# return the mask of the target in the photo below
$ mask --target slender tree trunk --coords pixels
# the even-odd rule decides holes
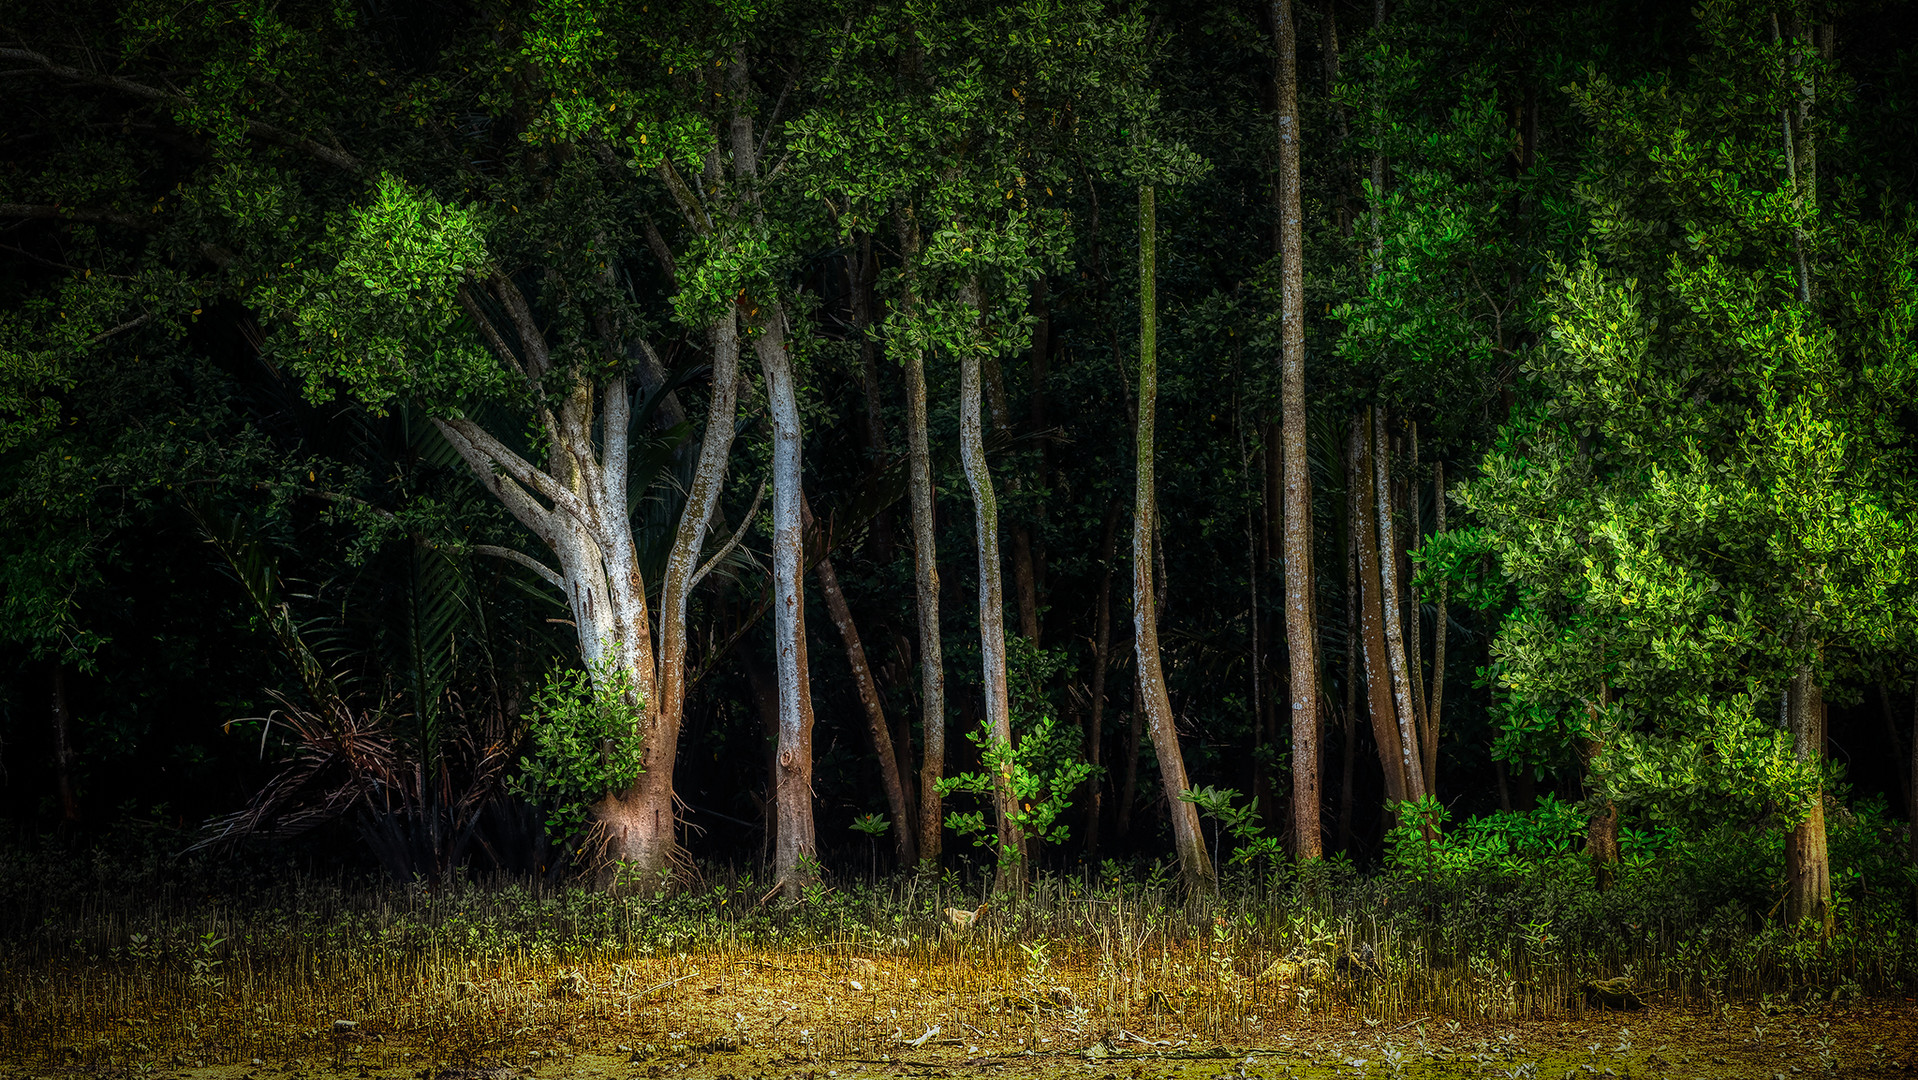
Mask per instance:
[[[1908,800],[1908,853],[1912,864],[1918,867],[1918,680],[1914,680],[1913,703],[1913,721],[1909,767]],[[1914,885],[1914,903],[1918,905],[1918,885]]]
[[[1824,793],[1821,786],[1805,799],[1806,818],[1787,835],[1786,852],[1788,884],[1785,915],[1788,923],[1797,928],[1810,920],[1821,934],[1828,937],[1834,929],[1827,834],[1824,812]],[[1788,693],[1788,723],[1798,760],[1812,768],[1822,767],[1825,736],[1825,709],[1821,691],[1807,664],[1793,678]]]
[[[1357,610],[1357,546],[1355,542],[1356,523],[1359,516],[1359,488],[1351,455],[1348,451],[1345,463],[1346,519],[1340,533],[1343,545],[1341,561],[1345,572],[1344,612],[1345,618],[1344,696],[1342,722],[1342,749],[1338,849],[1347,853],[1351,852],[1354,766],[1356,755],[1356,733],[1357,687],[1360,680],[1358,657],[1361,650]]]
[[[64,666],[57,659],[53,662],[51,677],[51,713],[56,787],[61,807],[63,825],[72,826],[78,824],[81,816],[74,778],[74,754],[70,737],[71,723]]]
[[[1013,737],[1010,718],[1003,619],[1004,600],[999,551],[997,501],[985,453],[981,419],[983,362],[977,349],[965,347],[960,354],[961,388],[960,436],[962,460],[975,506],[983,685],[991,750],[987,760],[992,772],[997,823],[997,875],[994,892],[1023,897],[1026,883],[1026,845],[1013,786]],[[962,288],[962,304],[976,315],[981,302],[978,282],[972,281]]]
[[[1030,301],[1035,317],[1033,337],[1029,350],[1028,430],[1036,436],[1048,427],[1046,396],[1051,336],[1048,279],[1042,274],[1032,284]],[[1033,642],[1036,647],[1042,643],[1046,597],[1046,549],[1044,539],[1047,505],[1042,497],[1034,503],[1032,521],[1026,527],[1028,553],[1033,586]],[[1034,478],[1041,495],[1048,489],[1051,475],[1048,442],[1039,441],[1036,448],[1037,466]]]
[[[1391,483],[1385,417],[1383,408],[1374,408],[1373,463],[1377,514],[1379,586],[1384,623],[1385,649],[1398,728],[1398,741],[1406,779],[1406,799],[1413,801],[1423,799],[1428,792],[1422,773],[1416,711],[1411,691],[1404,637],[1399,616],[1397,578],[1398,546],[1394,539],[1396,530],[1392,510]]]
[[[1881,715],[1888,748],[1894,760],[1903,758],[1907,751],[1907,746],[1895,718],[1896,711],[1890,682],[1881,680],[1878,684],[1881,706]],[[1899,801],[1910,807],[1911,803],[1912,788],[1909,776],[1901,769],[1896,771]]]
[[[1418,428],[1415,420],[1409,424],[1409,437],[1406,444],[1409,451],[1408,469],[1401,487],[1404,511],[1400,518],[1407,526],[1403,542],[1395,546],[1402,573],[1407,651],[1407,669],[1410,676],[1415,726],[1420,735],[1421,770],[1429,792],[1436,795],[1436,785],[1431,770],[1423,767],[1427,702],[1424,678],[1424,658],[1421,596],[1414,582],[1410,553],[1422,540],[1422,510],[1420,497]]]
[[[850,281],[852,329],[859,346],[860,380],[864,398],[863,437],[868,458],[867,467],[869,476],[883,469],[890,454],[889,441],[883,419],[883,394],[878,374],[877,354],[879,350],[873,331],[874,315],[874,283],[877,273],[871,232],[862,230],[858,235],[850,265]],[[888,502],[875,513],[871,526],[872,558],[880,566],[890,565],[893,553],[894,531],[892,506]],[[876,637],[884,641],[886,634],[876,633]]]
[[[937,782],[943,779],[946,731],[935,514],[930,464],[925,357],[921,349],[908,345],[903,360],[907,379],[907,420],[909,443],[909,491],[913,524],[915,581],[921,682],[923,759],[919,787],[919,856],[926,866],[937,866],[941,852],[943,810]],[[899,303],[900,316],[908,321],[916,316],[917,300],[915,275],[920,247],[918,224],[902,212],[897,220],[905,279]]]
[[[1587,826],[1586,852],[1592,865],[1596,887],[1601,892],[1608,890],[1615,881],[1619,856],[1619,818],[1617,806],[1600,791],[1599,781],[1594,771],[1594,763],[1604,749],[1604,744],[1593,735],[1578,740],[1578,748],[1587,798],[1592,803]],[[1609,704],[1609,687],[1600,686],[1598,707],[1587,708],[1593,733],[1600,731],[1600,708]]]
[[[1426,722],[1423,729],[1424,745],[1424,773],[1433,792],[1437,792],[1437,756],[1441,727],[1447,654],[1449,585],[1441,583],[1437,605],[1433,663],[1429,687]],[[1440,534],[1446,530],[1446,499],[1443,462],[1434,462],[1436,499],[1435,512],[1435,528]]]
[[[1038,642],[1039,624],[1037,585],[1030,531],[1026,522],[1014,520],[1009,527],[1015,600],[1019,616],[1020,635],[1036,646]],[[997,360],[988,358],[982,365],[991,417],[995,429],[1008,437],[1012,434],[1009,399],[1004,385],[1003,370]],[[1006,482],[1007,491],[1016,494],[1021,488],[1020,477],[1015,469]]]
[[[1154,562],[1153,539],[1156,504],[1153,463],[1156,396],[1156,228],[1153,184],[1140,186],[1141,275],[1140,280],[1141,339],[1137,433],[1137,475],[1133,529],[1134,595],[1134,634],[1141,698],[1139,705],[1146,713],[1165,788],[1182,878],[1189,898],[1212,893],[1215,883],[1213,867],[1205,848],[1196,806],[1179,798],[1189,785],[1161,667],[1157,634],[1157,608],[1152,578]]]
[[[1290,0],[1274,0],[1271,7],[1279,64],[1279,136],[1280,228],[1282,252],[1282,420],[1285,485],[1284,505],[1285,611],[1289,659],[1294,815],[1297,831],[1295,854],[1301,860],[1317,859],[1323,855],[1319,733],[1321,717],[1314,574],[1312,560],[1311,486],[1308,462],[1304,367],[1303,253],[1296,34]]]
[[[1137,682],[1137,665],[1134,664],[1133,693],[1132,707],[1128,715],[1126,754],[1115,830],[1122,837],[1129,836],[1132,814],[1137,796],[1137,782],[1140,751],[1144,736],[1143,726],[1142,695]]]
[[[796,898],[812,879],[810,863],[817,856],[812,803],[812,744],[813,712],[806,650],[803,578],[805,562],[800,460],[801,450],[800,418],[783,317],[763,325],[754,343],[764,377],[773,432],[773,544],[774,625],[780,707],[778,804],[780,824],[774,871],[786,896]]]
[[[779,710],[776,677],[766,671],[763,664],[749,647],[739,650],[755,707],[761,719],[761,734],[766,781],[762,803],[763,833],[760,861],[763,868],[770,868],[777,845],[778,823],[778,794],[779,778],[778,753]]]
[[[1094,655],[1090,706],[1086,732],[1087,758],[1095,770],[1090,780],[1086,817],[1086,851],[1089,860],[1098,849],[1104,779],[1101,774],[1106,680],[1111,654],[1111,591],[1115,570],[1117,530],[1121,510],[1116,502],[1106,508],[1102,532],[1101,549],[1102,574],[1096,609]]]
[[[891,830],[898,864],[902,869],[914,866],[916,861],[915,831],[912,809],[908,804],[889,727],[861,638],[840,586],[830,556],[820,557],[813,567],[830,615],[846,649],[881,774],[882,784],[895,828]],[[802,495],[801,507],[805,528],[812,529],[812,517],[808,502]]]
[[[1384,775],[1387,801],[1396,805],[1408,799],[1409,781],[1392,698],[1380,581],[1375,481],[1373,469],[1369,418],[1353,417],[1348,454],[1348,472],[1358,487],[1358,503],[1352,524],[1360,578],[1360,640],[1368,698],[1368,712]]]
[[[1261,481],[1258,500],[1248,504],[1246,525],[1249,617],[1249,689],[1253,744],[1251,758],[1252,780],[1251,788],[1259,820],[1268,827],[1276,816],[1276,809],[1272,804],[1275,796],[1267,760],[1267,732],[1264,684],[1266,676],[1263,663],[1263,618],[1258,585],[1265,568],[1259,544],[1266,530],[1265,518],[1269,512],[1264,499],[1264,487]],[[1261,447],[1256,464],[1247,455],[1247,475],[1263,478],[1265,456],[1278,449]]]
[[[1611,800],[1600,798],[1588,819],[1586,843],[1586,853],[1592,865],[1596,889],[1601,892],[1607,891],[1614,884],[1620,855],[1618,807]],[[1581,756],[1589,763],[1601,750],[1600,744],[1587,740],[1581,746]]]

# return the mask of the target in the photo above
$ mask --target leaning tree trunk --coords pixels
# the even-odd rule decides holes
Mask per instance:
[[[1835,930],[1822,784],[1807,797],[1802,808],[1806,817],[1787,835],[1786,850],[1787,874],[1786,920],[1793,928],[1811,922],[1821,935],[1828,936]],[[1797,759],[1812,769],[1822,769],[1825,734],[1825,709],[1821,691],[1808,665],[1800,668],[1788,689],[1787,719]]]
[[[969,340],[960,351],[961,387],[960,436],[962,462],[975,507],[983,686],[989,738],[988,765],[991,769],[997,825],[997,874],[993,891],[1015,897],[1024,895],[1026,884],[1026,844],[1013,785],[1013,740],[1009,704],[1004,623],[1004,597],[1000,561],[996,495],[985,454],[982,427],[982,356]],[[962,305],[976,316],[981,300],[977,280],[969,282],[961,289]]]
[[[914,561],[921,677],[923,758],[919,787],[919,857],[926,866],[937,865],[941,852],[943,808],[938,783],[944,776],[945,732],[943,660],[939,610],[939,583],[936,552],[936,525],[930,463],[924,350],[909,345],[903,360],[907,379],[907,422],[909,441],[909,488],[914,540]],[[916,314],[915,272],[920,246],[917,224],[902,212],[897,223],[906,278],[897,309],[901,318],[909,320]]]
[[[892,830],[896,858],[901,869],[910,868],[916,863],[915,832],[911,808],[908,804],[898,762],[881,699],[871,672],[862,640],[840,587],[830,556],[821,556],[813,568],[831,617],[845,647],[881,774],[882,785],[895,826]],[[806,527],[812,529],[811,510],[802,495],[801,505]]]
[[[1368,712],[1383,771],[1387,801],[1395,806],[1408,799],[1409,783],[1391,690],[1378,568],[1380,548],[1373,505],[1375,493],[1369,433],[1370,421],[1362,416],[1353,417],[1347,456],[1348,482],[1357,486],[1357,499],[1351,523],[1352,542],[1356,550],[1361,597],[1359,634],[1368,699]]]
[[[1156,220],[1153,184],[1140,184],[1140,295],[1141,329],[1136,464],[1135,509],[1133,527],[1134,635],[1139,674],[1140,707],[1144,710],[1163,779],[1182,880],[1190,899],[1212,893],[1216,881],[1213,865],[1206,851],[1196,806],[1179,798],[1189,785],[1161,667],[1157,631],[1156,597],[1153,587],[1153,525],[1156,514],[1154,470],[1154,440],[1156,396]]]
[[[1375,408],[1373,439],[1374,501],[1377,513],[1379,593],[1384,625],[1385,650],[1406,784],[1406,800],[1418,801],[1428,793],[1421,769],[1417,714],[1410,682],[1398,601],[1397,572],[1398,555],[1392,506],[1388,447],[1383,408]]]
[[[1303,244],[1301,218],[1296,36],[1290,0],[1273,0],[1272,9],[1279,64],[1278,96],[1281,268],[1281,400],[1284,467],[1284,550],[1285,616],[1288,645],[1294,816],[1297,830],[1295,854],[1300,861],[1321,858],[1323,851],[1319,757],[1320,701],[1315,593],[1312,554],[1311,486],[1308,461],[1304,379]]]

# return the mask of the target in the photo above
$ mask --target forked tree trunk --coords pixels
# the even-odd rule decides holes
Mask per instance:
[[[939,609],[939,582],[936,553],[936,526],[930,465],[925,357],[921,349],[909,345],[903,360],[907,382],[907,422],[909,442],[909,491],[913,525],[915,582],[921,681],[923,757],[919,786],[919,856],[925,866],[937,866],[941,852],[943,809],[937,784],[944,776],[945,732],[943,661]],[[900,315],[909,321],[916,313],[917,299],[914,276],[920,248],[918,226],[903,212],[897,221],[905,278],[899,303]]]
[[[830,615],[845,647],[881,774],[881,779],[894,826],[891,830],[898,864],[902,869],[913,867],[916,860],[915,832],[911,808],[908,804],[887,720],[860,635],[837,579],[830,556],[823,556],[812,567]],[[808,503],[802,496],[801,507],[806,528],[812,529],[812,517]]]
[[[984,446],[982,427],[982,359],[977,349],[965,347],[959,356],[961,377],[960,443],[963,466],[974,503],[979,584],[979,612],[984,692],[991,756],[999,759],[991,767],[997,828],[997,872],[994,893],[1023,897],[1026,885],[1026,844],[1013,785],[1013,736],[1010,718],[1003,619],[1004,601],[999,549],[997,503]],[[968,310],[976,313],[982,301],[977,281],[970,282],[961,289],[961,301]]]
[[[1321,717],[1314,572],[1312,562],[1311,488],[1307,449],[1304,366],[1303,254],[1296,33],[1290,0],[1273,0],[1272,12],[1279,64],[1279,155],[1282,316],[1281,320],[1282,422],[1285,486],[1284,504],[1285,614],[1288,646],[1294,817],[1297,832],[1294,853],[1302,862],[1323,856],[1319,734]]]
[[[1786,851],[1787,873],[1786,922],[1797,928],[1811,922],[1819,934],[1828,936],[1835,930],[1823,790],[1821,785],[1806,798],[1803,809],[1806,816],[1787,836]],[[1815,682],[1807,665],[1794,676],[1788,691],[1787,718],[1797,760],[1813,768],[1822,768],[1825,736],[1825,710],[1821,689]]]
[[[1135,501],[1133,528],[1134,636],[1139,672],[1140,706],[1145,712],[1164,783],[1182,881],[1189,899],[1212,893],[1216,880],[1211,860],[1205,848],[1196,806],[1178,797],[1190,787],[1160,664],[1157,630],[1157,604],[1152,578],[1154,562],[1153,537],[1156,503],[1154,479],[1154,440],[1156,397],[1156,221],[1153,184],[1143,183],[1140,188],[1140,299],[1141,325]]]
[[[1361,414],[1353,417],[1347,453],[1347,473],[1358,492],[1352,519],[1352,541],[1357,553],[1360,599],[1359,637],[1368,696],[1368,712],[1384,776],[1386,799],[1395,806],[1408,798],[1408,780],[1392,696],[1378,570],[1379,556],[1374,475],[1371,459],[1370,420]]]

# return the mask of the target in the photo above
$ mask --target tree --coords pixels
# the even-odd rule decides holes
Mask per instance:
[[[1271,11],[1278,61],[1278,92],[1281,291],[1282,446],[1284,483],[1285,622],[1289,655],[1294,819],[1298,830],[1294,854],[1303,861],[1322,856],[1319,759],[1320,710],[1316,589],[1312,556],[1311,477],[1306,457],[1307,433],[1305,400],[1303,243],[1299,141],[1302,135],[1298,105],[1296,30],[1290,0],[1273,0]]]
[[[1809,31],[1773,40],[1758,13],[1722,3],[1701,11],[1705,45],[1694,82],[1626,88],[1594,75],[1574,98],[1598,131],[1607,166],[1590,181],[1594,255],[1559,273],[1551,342],[1534,368],[1545,400],[1509,426],[1461,498],[1485,527],[1460,539],[1496,553],[1519,598],[1494,647],[1513,717],[1563,709],[1575,737],[1597,744],[1590,767],[1601,798],[1613,806],[1651,803],[1670,813],[1722,816],[1728,798],[1759,812],[1771,807],[1788,833],[1786,919],[1830,932],[1833,915],[1825,837],[1824,686],[1889,643],[1910,601],[1896,584],[1909,572],[1911,516],[1899,471],[1911,452],[1906,434],[1872,420],[1913,377],[1901,354],[1918,313],[1909,284],[1914,247],[1908,221],[1866,214],[1852,198],[1820,198],[1810,181],[1804,140],[1820,128],[1808,88],[1834,86],[1833,69]]]

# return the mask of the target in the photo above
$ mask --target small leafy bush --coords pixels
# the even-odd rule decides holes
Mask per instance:
[[[595,663],[591,671],[563,670],[555,673],[533,697],[529,728],[534,753],[521,759],[519,775],[514,780],[514,791],[543,808],[548,835],[559,841],[582,834],[589,805],[608,794],[629,788],[641,774],[642,741],[638,734],[638,720],[644,703],[637,688],[609,657]]]

